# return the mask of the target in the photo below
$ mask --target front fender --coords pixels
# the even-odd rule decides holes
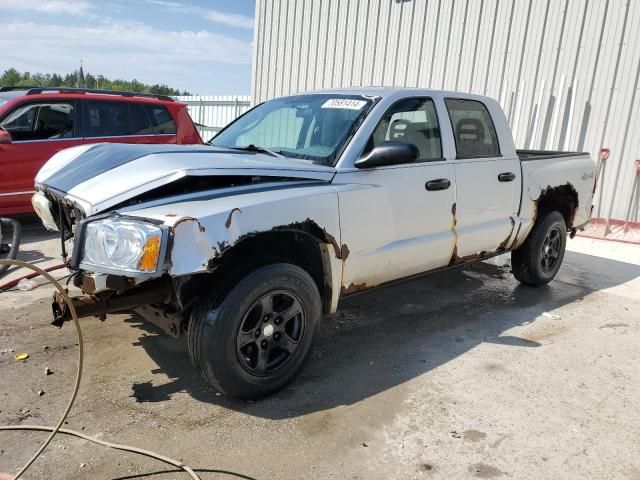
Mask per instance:
[[[331,268],[329,274],[332,279],[332,311],[337,304],[342,274],[342,256],[348,249],[340,243],[339,210],[337,190],[330,184],[312,185],[302,185],[297,186],[212,199],[183,202],[163,205],[127,212],[128,215],[161,220],[171,231],[172,240],[168,250],[169,274],[175,277],[210,271],[215,268],[216,262],[226,251],[248,236],[284,229],[295,229],[299,227],[312,227],[327,248],[323,249],[325,268]]]

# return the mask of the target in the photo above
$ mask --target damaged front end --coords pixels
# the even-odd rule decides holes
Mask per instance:
[[[271,238],[276,234],[290,239],[293,230],[316,240],[332,250],[325,261],[334,266],[327,284],[338,285],[340,272],[337,265],[349,251],[339,243],[337,194],[329,182],[335,173],[333,168],[284,159],[273,160],[263,155],[238,154],[214,149],[165,149],[161,147],[120,146],[115,144],[65,150],[51,159],[36,178],[36,193],[31,202],[46,228],[60,232],[62,256],[73,275],[73,283],[84,295],[73,299],[78,316],[105,318],[107,314],[132,310],[174,336],[184,333],[194,300],[220,271],[225,259],[238,256],[235,247],[266,232],[266,239],[251,243],[260,251],[266,243],[281,249],[283,242]],[[60,325],[72,317],[61,296],[55,296],[53,304],[54,324]],[[334,308],[338,301],[335,293],[330,301]]]
[[[308,217],[322,226],[309,233],[324,233],[319,241],[330,243],[337,249],[332,261],[348,253],[340,251],[339,238],[337,195],[330,182],[335,174],[335,168],[282,158],[275,159],[265,155],[208,147],[189,148],[177,146],[98,144],[64,150],[53,157],[37,175],[33,206],[46,227],[60,232],[62,255],[69,269],[74,272],[73,283],[84,295],[73,299],[79,317],[95,316],[104,319],[106,314],[133,310],[168,333],[177,336],[183,332],[195,298],[201,293],[193,284],[203,287],[220,268],[219,263],[235,245],[261,232],[274,232],[279,226],[287,232]],[[54,322],[58,325],[72,317],[62,298],[56,297],[53,304]],[[333,282],[339,283],[337,270]]]
[[[170,229],[158,221],[142,220],[116,214],[108,214],[81,220],[67,231],[72,232],[69,239],[73,242],[71,258],[66,261],[68,268],[74,272],[73,283],[85,295],[71,298],[78,318],[97,317],[104,321],[107,314],[157,306],[159,312],[171,311],[180,312],[179,308],[173,305],[176,298],[173,279],[167,274],[169,264],[167,252],[171,237]],[[182,318],[177,314],[172,317],[156,314],[149,319],[168,333],[177,336],[181,333]],[[53,325],[58,326],[71,319],[70,308],[57,291],[53,299]],[[65,230],[63,226],[60,230],[63,236]]]
[[[169,261],[168,251],[172,236],[172,230],[157,219],[143,219],[113,212],[85,218],[83,208],[51,189],[41,187],[33,197],[32,202],[36,212],[47,229],[60,232],[61,254],[67,267],[72,273],[73,284],[82,291],[83,295],[71,298],[78,318],[95,317],[104,320],[107,314],[142,309],[147,313],[153,311],[152,315],[143,315],[169,334],[176,336],[180,335],[183,321],[179,307],[175,305],[176,297],[173,279],[168,275]],[[52,301],[53,325],[60,328],[64,322],[72,319],[70,308],[57,290]]]

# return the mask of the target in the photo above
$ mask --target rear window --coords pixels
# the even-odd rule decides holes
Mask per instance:
[[[456,146],[457,158],[487,157],[500,156],[500,151],[497,136],[490,114],[483,103],[473,100],[447,98],[445,102],[453,129]]]
[[[176,134],[176,125],[167,108],[159,105],[145,105],[149,117],[154,131],[157,134]]]
[[[153,135],[155,132],[150,119],[145,110],[145,106],[141,104],[135,103],[130,103],[130,108],[132,127],[132,131],[134,135]]]

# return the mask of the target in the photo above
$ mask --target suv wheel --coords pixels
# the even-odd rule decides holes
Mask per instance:
[[[215,297],[203,302],[193,310],[188,331],[188,343],[191,360],[208,382],[224,394],[243,399],[258,399],[276,391],[290,382],[300,370],[310,351],[321,314],[321,299],[315,283],[308,273],[295,265],[279,263],[260,268],[241,280],[222,301],[216,301]]]
[[[555,277],[561,265],[565,252],[567,231],[564,217],[556,210],[539,216],[524,244],[512,252],[512,271],[518,281],[533,286],[540,286],[548,283]]]

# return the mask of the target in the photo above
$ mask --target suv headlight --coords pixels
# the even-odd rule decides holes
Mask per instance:
[[[163,248],[163,232],[161,228],[149,223],[134,220],[119,218],[107,218],[105,219],[92,221],[86,224],[84,230],[80,266],[86,269],[108,270],[118,272],[145,273],[153,273],[157,271]]]

